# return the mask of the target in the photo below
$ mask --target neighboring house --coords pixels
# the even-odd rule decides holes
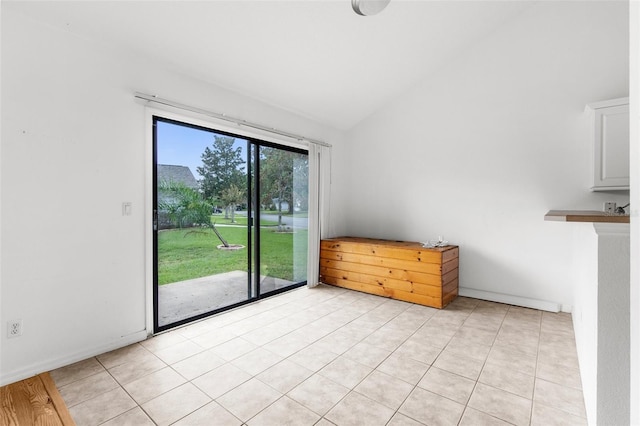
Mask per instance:
[[[185,185],[186,187],[198,190],[200,186],[190,169],[186,166],[158,164],[157,167],[158,201],[158,206],[163,202],[170,201],[170,195],[160,190],[160,185],[163,183],[176,183]],[[174,225],[167,215],[167,213],[159,209],[158,212],[158,229],[164,229],[173,228]]]
[[[288,212],[289,210],[289,205],[288,201],[284,201],[284,199],[280,204],[280,208],[282,212]],[[279,198],[273,198],[272,201],[272,206],[274,210],[278,210],[278,204]]]
[[[190,188],[194,189],[198,189],[199,185],[191,171],[187,166],[157,164],[157,180],[158,184],[165,182],[170,182],[181,183]]]

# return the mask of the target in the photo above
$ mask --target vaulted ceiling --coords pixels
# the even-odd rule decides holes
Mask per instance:
[[[350,0],[244,1],[55,1],[3,1],[2,6],[30,16],[49,25],[150,58],[173,70],[240,93],[296,113],[337,129],[346,130],[433,73],[466,49],[532,4],[524,1],[409,1],[395,0],[379,15],[362,17],[352,11]]]

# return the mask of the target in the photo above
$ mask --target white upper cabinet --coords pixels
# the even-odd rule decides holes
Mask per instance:
[[[591,116],[593,141],[593,191],[629,190],[629,102],[628,98],[620,98],[611,100],[588,104],[586,109]]]

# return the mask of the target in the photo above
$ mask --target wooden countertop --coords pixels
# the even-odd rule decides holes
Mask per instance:
[[[576,222],[594,222],[617,223],[630,223],[630,216],[623,214],[613,214],[600,211],[580,210],[551,210],[544,216],[544,220],[549,221]]]

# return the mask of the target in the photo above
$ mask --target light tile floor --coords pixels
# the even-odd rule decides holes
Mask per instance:
[[[568,314],[556,314],[461,297],[441,310],[322,285],[312,289],[300,288],[75,364],[50,372],[78,425],[320,425],[586,425],[586,419],[571,319]]]

